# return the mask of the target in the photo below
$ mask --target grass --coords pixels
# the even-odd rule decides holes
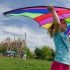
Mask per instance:
[[[31,60],[33,59],[27,60],[25,62],[25,60],[18,58],[9,58],[5,57],[1,58],[0,56],[0,70],[50,70],[50,66],[51,62],[50,61],[40,60]]]

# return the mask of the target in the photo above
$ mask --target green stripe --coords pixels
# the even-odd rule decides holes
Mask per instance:
[[[67,23],[69,23],[70,25],[70,18],[66,18],[68,19],[65,19]]]
[[[39,16],[44,14],[34,13],[22,13],[20,14],[8,14],[8,16],[24,16],[32,18],[38,17]]]

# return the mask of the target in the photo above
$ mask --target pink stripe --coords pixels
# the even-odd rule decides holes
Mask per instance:
[[[67,9],[59,8],[55,8],[56,11],[65,10]]]
[[[52,23],[53,22],[53,18],[51,17],[49,18],[44,20],[40,22],[39,21],[40,25],[49,24],[47,23]],[[64,18],[60,16],[60,19],[62,19]]]
[[[70,18],[70,13],[66,14],[61,15],[65,18]]]
[[[51,17],[49,18],[44,20],[38,23],[40,23],[40,25],[42,25],[53,22],[53,18]]]
[[[51,17],[49,18],[44,20],[40,22],[39,21],[40,25],[48,24],[46,23],[52,23],[53,22],[53,18]],[[70,18],[70,13],[66,14],[64,14],[58,17],[61,19]]]

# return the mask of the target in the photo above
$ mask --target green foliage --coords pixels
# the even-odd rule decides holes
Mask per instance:
[[[6,51],[6,47],[5,46],[1,46],[0,44],[0,53],[5,53]]]
[[[48,60],[53,60],[55,55],[54,51],[48,47],[45,46],[41,48],[43,59]]]
[[[43,55],[42,56],[42,52],[40,48],[36,48],[35,51],[36,59],[42,59]]]
[[[28,59],[33,59],[34,57],[33,51],[32,53],[31,50],[28,48],[26,48],[26,54]]]
[[[48,47],[46,46],[45,46],[41,48],[36,48],[35,51],[36,59],[40,59],[47,60],[53,60],[55,55],[54,51]]]

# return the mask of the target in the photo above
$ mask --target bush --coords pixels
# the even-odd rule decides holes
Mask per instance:
[[[26,48],[26,54],[28,59],[33,59],[34,57],[33,51],[32,53],[31,50],[28,48]]]
[[[49,60],[53,60],[55,55],[54,51],[48,47],[46,46],[41,47],[43,48],[37,48],[35,49],[35,53],[36,57],[34,58],[38,59]]]
[[[40,48],[36,48],[35,51],[35,56],[36,54],[35,58],[38,59],[43,59],[43,57],[42,52]]]
[[[0,46],[0,53],[5,53],[6,51],[6,47],[4,46]]]

